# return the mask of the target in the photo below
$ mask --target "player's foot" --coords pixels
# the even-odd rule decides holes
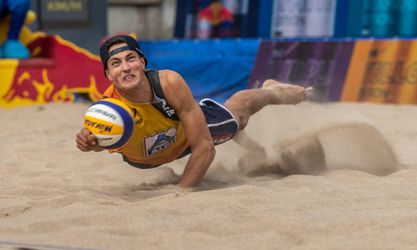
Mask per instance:
[[[272,79],[267,79],[269,80],[264,81],[262,87],[262,89],[267,89],[272,90],[273,96],[273,104],[296,104],[306,100],[307,94],[307,92],[305,88],[301,86],[283,83],[277,81]]]

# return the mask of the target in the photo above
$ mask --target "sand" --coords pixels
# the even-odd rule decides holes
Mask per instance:
[[[215,161],[199,187],[194,192],[186,192],[172,185],[181,173],[186,158],[153,170],[139,170],[126,165],[118,154],[79,152],[75,146],[75,135],[82,123],[82,116],[88,104],[73,104],[53,104],[0,110],[0,224],[0,249],[14,249],[31,246],[36,249],[292,249],[415,249],[417,242],[417,142],[417,106],[401,106],[373,104],[336,103],[328,104],[306,103],[294,106],[276,106],[266,108],[251,119],[246,134],[258,143],[241,134],[239,141],[246,149],[231,141],[218,147]]]

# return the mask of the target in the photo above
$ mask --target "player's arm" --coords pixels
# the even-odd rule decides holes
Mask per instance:
[[[178,73],[171,71],[164,71],[163,89],[167,100],[176,111],[179,118],[184,126],[187,138],[192,152],[186,164],[182,177],[180,178],[179,185],[184,188],[195,187],[203,177],[214,158],[215,154],[215,150],[210,133],[207,127],[205,118],[203,112],[195,101],[190,90],[189,89],[184,80]]]
[[[92,150],[98,152],[104,150],[97,145],[96,137],[85,128],[82,128],[78,134],[77,132],[76,139],[76,146],[82,151],[87,152]]]

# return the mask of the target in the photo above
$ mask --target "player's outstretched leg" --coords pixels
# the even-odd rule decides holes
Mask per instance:
[[[290,84],[281,83],[275,80],[269,79],[264,82],[262,88],[256,89],[243,90],[236,93],[225,102],[225,106],[230,110],[238,121],[240,130],[244,129],[248,123],[249,117],[260,110],[267,105],[274,104],[296,104],[306,100],[307,92],[304,87]]]

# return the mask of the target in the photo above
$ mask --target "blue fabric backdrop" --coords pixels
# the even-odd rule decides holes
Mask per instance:
[[[141,41],[140,46],[148,60],[148,68],[153,69],[170,69],[176,71],[182,75],[191,89],[196,100],[200,100],[207,97],[212,98],[221,103],[237,91],[248,88],[248,82],[253,67],[260,42],[260,39],[217,39],[215,40],[178,40],[156,41]]]

